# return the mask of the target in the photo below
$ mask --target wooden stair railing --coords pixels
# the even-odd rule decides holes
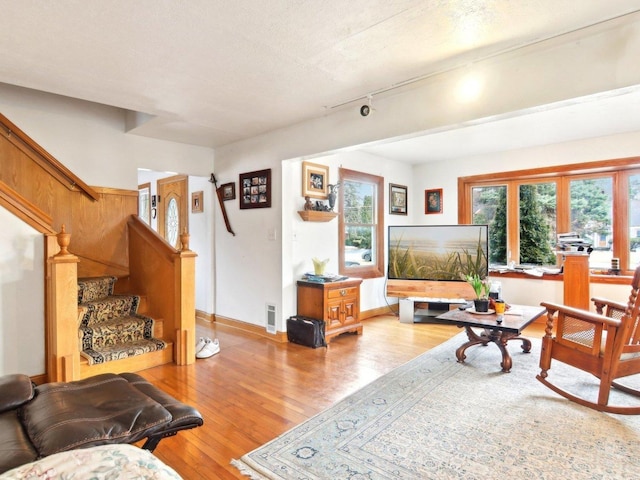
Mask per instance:
[[[26,154],[52,176],[70,190],[74,191],[78,190],[94,200],[98,200],[98,195],[96,191],[80,179],[18,127],[2,114],[0,114],[0,132],[15,146]]]

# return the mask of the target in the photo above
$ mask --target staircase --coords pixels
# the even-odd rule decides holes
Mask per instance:
[[[81,377],[107,372],[120,373],[124,371],[134,371],[172,361],[172,346],[163,340],[154,336],[162,327],[154,319],[138,313],[140,297],[136,295],[113,294],[117,277],[111,276],[78,279],[78,305],[80,314],[79,335],[82,361],[81,366]]]

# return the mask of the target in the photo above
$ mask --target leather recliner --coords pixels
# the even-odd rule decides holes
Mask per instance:
[[[49,455],[64,451],[98,445],[118,443],[134,443],[146,438],[143,448],[153,451],[161,439],[175,434],[181,430],[197,427],[203,424],[203,417],[196,409],[177,400],[134,373],[112,374],[108,373],[73,382],[59,382],[35,386],[27,375],[14,374],[0,377],[0,473]]]

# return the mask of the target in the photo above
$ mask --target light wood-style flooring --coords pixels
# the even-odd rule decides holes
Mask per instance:
[[[181,432],[176,436],[162,440],[154,453],[186,479],[245,479],[230,463],[231,459],[238,458],[306,420],[379,377],[461,332],[457,327],[449,325],[421,324],[401,324],[396,316],[388,315],[365,320],[363,335],[344,334],[334,339],[328,348],[313,349],[293,344],[279,343],[224,325],[198,323],[197,336],[218,337],[222,352],[207,359],[200,359],[190,366],[166,365],[145,370],[139,373],[170,394],[200,410],[205,420],[203,427]],[[543,326],[535,323],[524,334],[530,337],[543,336]],[[515,358],[513,368],[518,368]]]

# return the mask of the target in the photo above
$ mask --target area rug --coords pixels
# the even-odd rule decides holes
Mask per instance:
[[[508,343],[514,364],[511,373],[501,373],[499,364],[501,359],[498,348],[492,344],[468,348],[466,364],[456,363],[455,349],[467,339],[461,334],[392,371],[305,422],[255,450],[232,462],[244,475],[254,479],[340,479],[363,480],[394,479],[480,479],[503,478],[552,479],[623,479],[640,477],[640,417],[606,414],[583,407],[560,397],[537,381],[540,341],[533,339],[532,353],[522,353],[518,341]],[[555,362],[553,372],[558,383],[576,385],[586,394],[595,395],[596,384],[590,378]],[[623,394],[617,394],[616,401],[621,404],[633,401]]]

